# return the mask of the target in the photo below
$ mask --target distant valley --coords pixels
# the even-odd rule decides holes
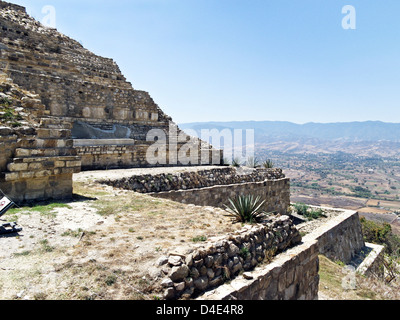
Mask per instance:
[[[359,122],[335,123],[317,123],[297,124],[289,122],[275,121],[247,121],[239,122],[215,122],[179,124],[179,127],[184,130],[191,129],[196,131],[199,137],[202,129],[216,129],[221,131],[225,129],[233,130],[238,129],[254,129],[256,153],[274,152],[291,153],[308,153],[310,154],[343,152],[359,156],[374,156],[396,158],[400,157],[400,123],[386,123],[377,121]]]
[[[255,137],[255,156],[260,165],[266,159],[271,159],[275,166],[283,169],[287,177],[291,178],[291,202],[302,202],[311,205],[317,205],[344,208],[358,210],[361,215],[371,220],[390,223],[396,233],[400,235],[400,124],[377,122],[359,122],[324,124],[311,123],[302,125],[286,122],[230,122],[196,123],[179,125],[183,130],[192,129],[200,136],[201,129],[216,129],[221,131],[225,129],[254,129]]]

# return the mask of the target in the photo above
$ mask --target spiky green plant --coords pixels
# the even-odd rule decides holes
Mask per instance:
[[[246,165],[251,168],[259,168],[260,166],[258,159],[254,157],[249,157],[247,160]]]
[[[258,222],[264,217],[266,213],[263,209],[263,205],[265,204],[266,200],[261,200],[260,196],[256,197],[252,195],[240,195],[232,199],[229,199],[229,204],[225,206],[224,210],[228,212],[227,216],[232,217],[238,222],[247,223],[253,223]]]
[[[274,164],[272,160],[270,159],[268,159],[264,161],[262,165],[263,165],[264,168],[269,169],[274,168]]]
[[[234,158],[232,161],[232,166],[235,167],[241,167],[242,163],[240,159],[241,158]]]

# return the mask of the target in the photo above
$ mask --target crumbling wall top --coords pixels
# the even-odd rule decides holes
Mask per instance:
[[[22,6],[10,3],[3,1],[0,0],[0,9],[8,8],[11,9],[18,11],[20,11],[26,13],[26,8]]]

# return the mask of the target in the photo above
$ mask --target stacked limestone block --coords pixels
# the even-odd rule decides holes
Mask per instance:
[[[80,171],[81,162],[73,147],[73,141],[70,137],[72,124],[65,121],[47,116],[45,108],[36,95],[23,90],[9,79],[0,80],[0,110],[0,121],[0,152],[0,189],[13,200],[20,203],[34,200],[57,199],[68,198],[72,196],[72,174]]]

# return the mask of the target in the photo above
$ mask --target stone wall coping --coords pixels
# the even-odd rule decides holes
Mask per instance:
[[[370,269],[371,267],[379,257],[380,257],[384,250],[384,246],[370,243],[365,243],[365,247],[372,249],[372,250],[364,260],[358,267],[356,271],[358,273],[362,275],[366,275]]]
[[[132,139],[74,139],[74,147],[95,146],[121,146],[134,145],[136,140]]]
[[[175,193],[188,192],[196,192],[200,190],[215,190],[223,188],[227,188],[232,187],[250,185],[264,185],[266,181],[277,181],[275,182],[284,181],[288,181],[291,179],[287,178],[282,178],[278,179],[265,179],[264,181],[256,182],[248,182],[233,184],[216,185],[208,187],[204,187],[195,189],[183,189],[166,191],[147,193],[147,194],[151,196],[154,195],[166,195]]]
[[[334,210],[338,211],[343,212],[343,213],[331,219],[312,232],[308,234],[303,237],[304,241],[308,241],[312,240],[317,239],[329,231],[354,215],[358,215],[357,211],[350,210],[337,208],[323,207],[317,207],[319,208],[327,210]]]

